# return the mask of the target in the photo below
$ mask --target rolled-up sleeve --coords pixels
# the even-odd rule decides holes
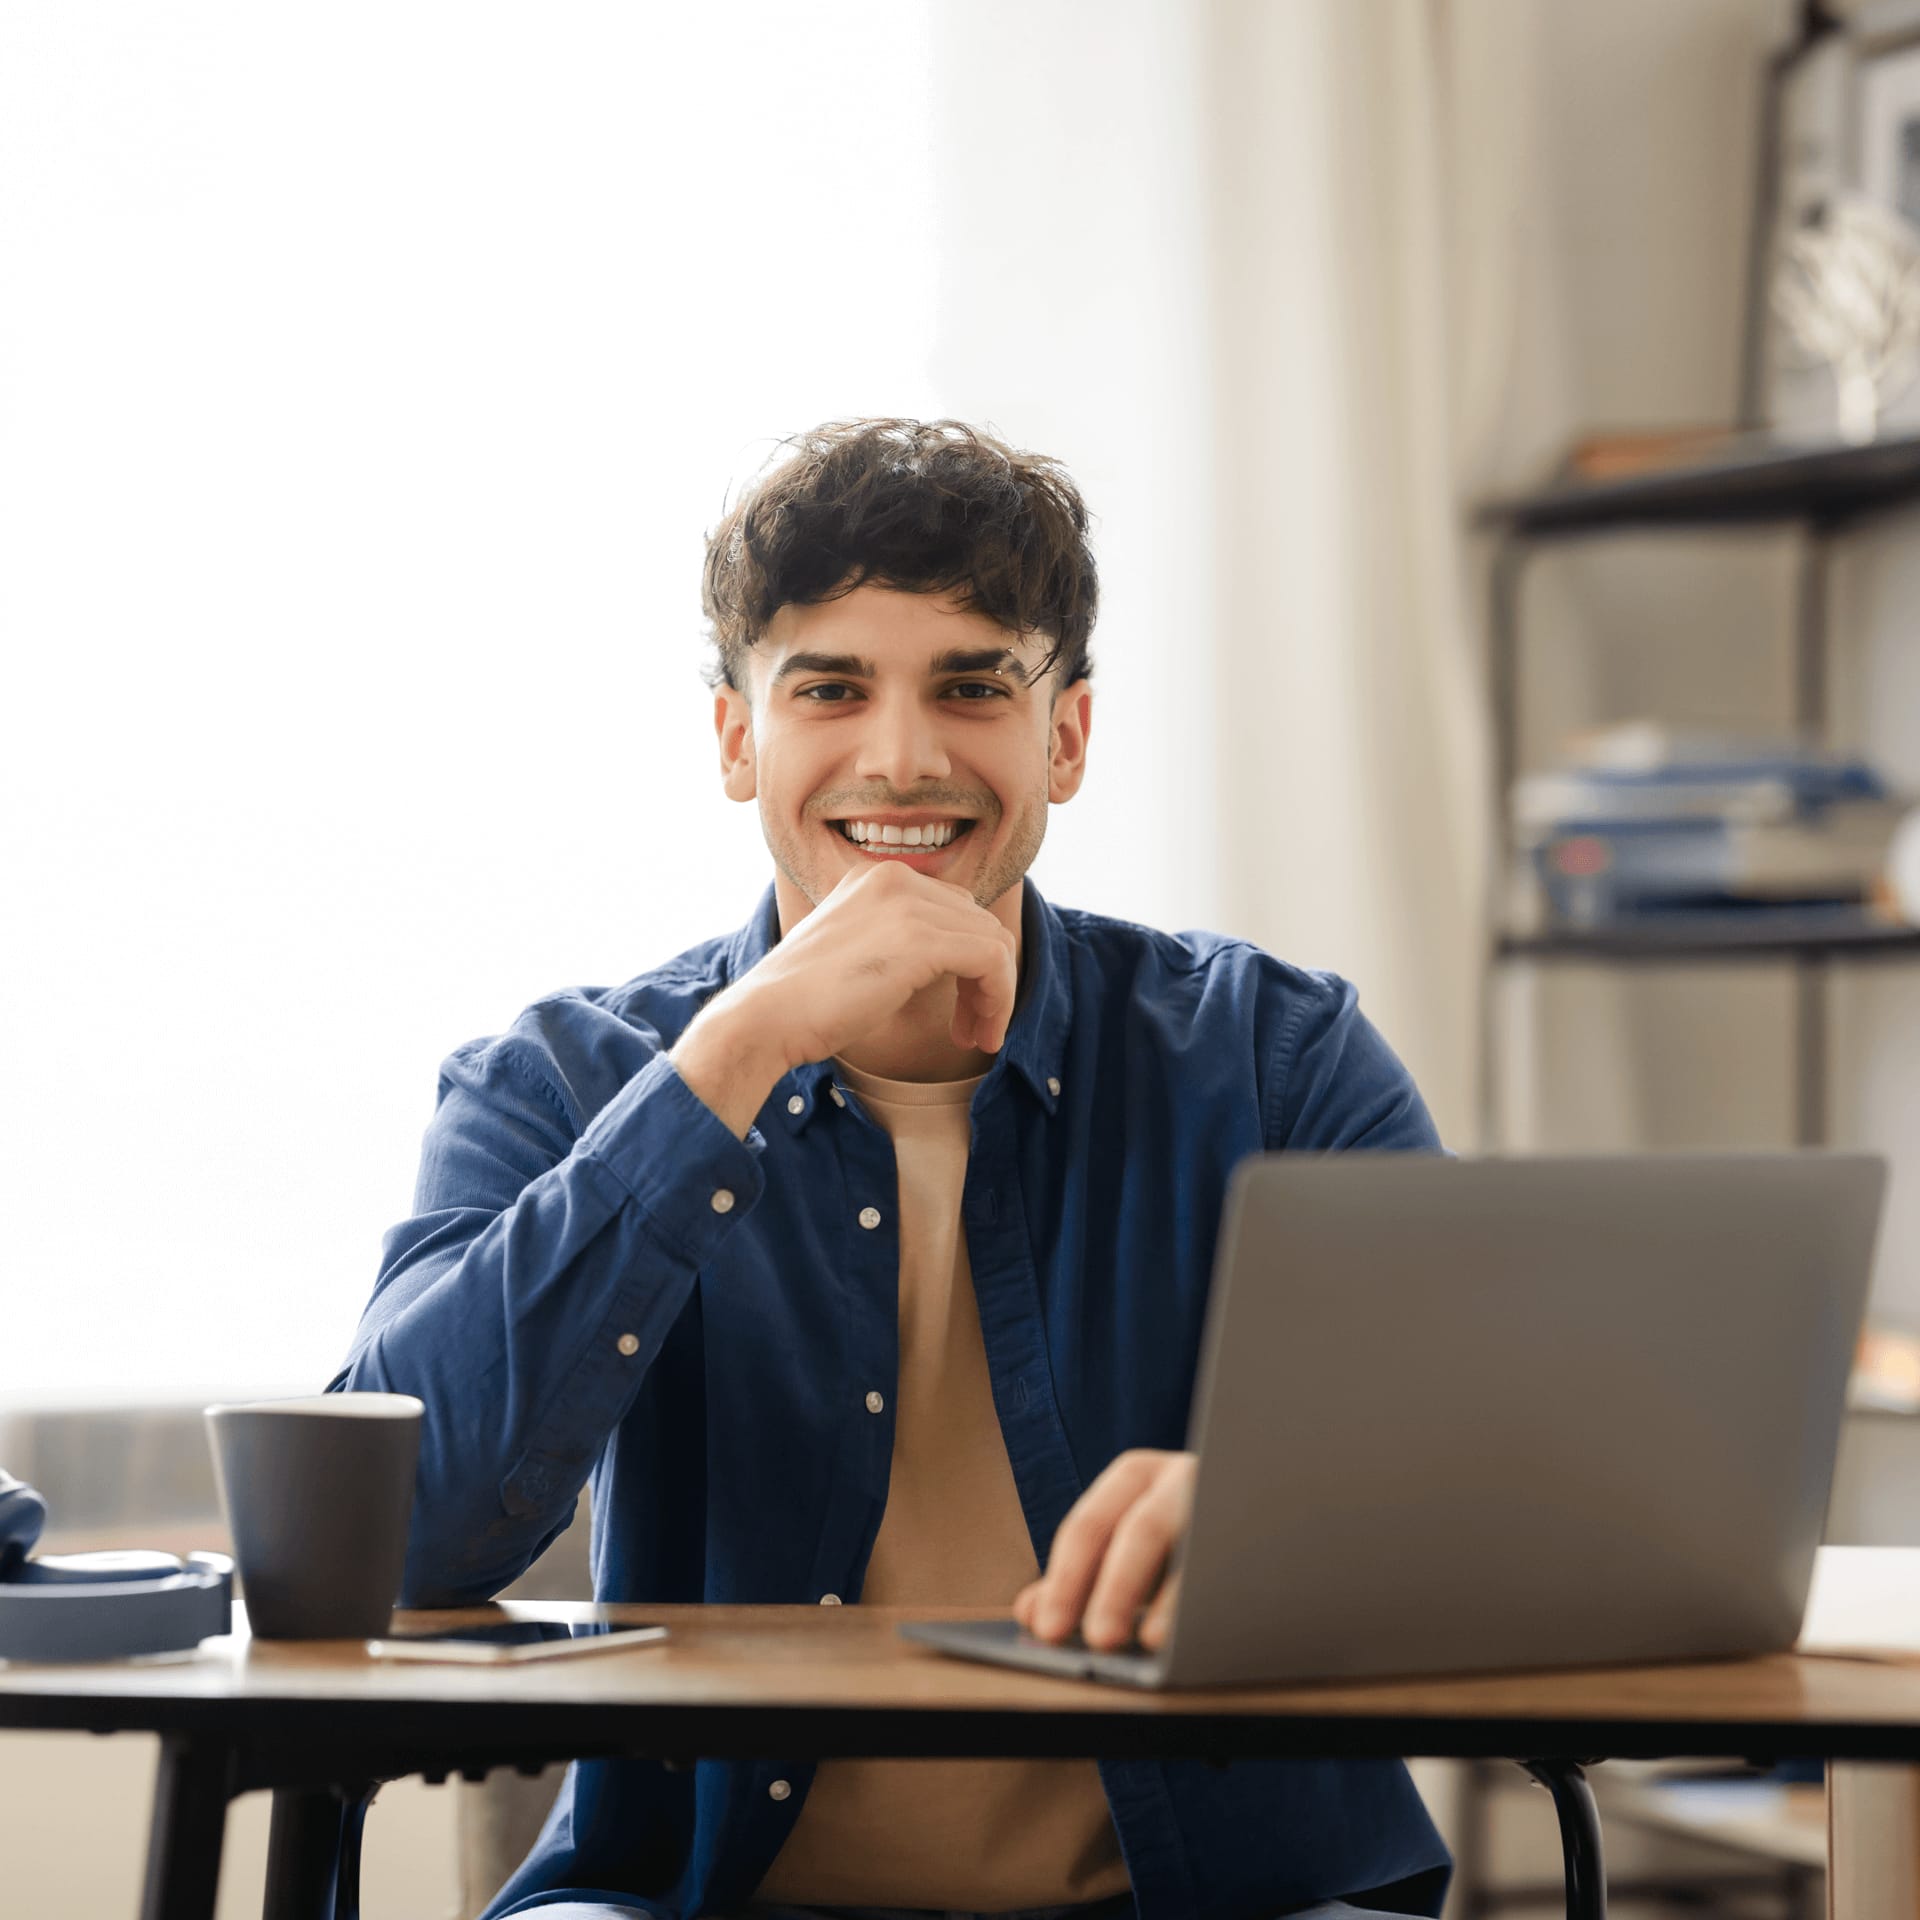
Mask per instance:
[[[741,1142],[686,1085],[664,1053],[653,1055],[578,1133],[540,1041],[516,1033],[457,1051],[443,1066],[437,1107],[426,1134],[413,1216],[386,1235],[379,1280],[335,1389],[416,1394],[426,1407],[403,1597],[412,1604],[456,1604],[488,1597],[519,1574],[566,1524],[595,1457],[628,1408],[699,1275],[761,1197],[760,1134]]]

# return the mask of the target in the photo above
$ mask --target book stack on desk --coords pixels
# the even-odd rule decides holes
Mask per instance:
[[[1514,844],[1536,885],[1542,917],[1560,931],[1594,932],[1673,922],[1779,921],[1783,927],[1825,930],[1892,915],[1886,883],[1889,849],[1909,807],[1866,762],[1783,741],[1678,731],[1650,723],[1634,723],[1582,737],[1562,767],[1518,779],[1511,797]]]

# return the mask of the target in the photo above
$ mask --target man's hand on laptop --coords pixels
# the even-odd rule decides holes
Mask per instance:
[[[1087,1645],[1107,1652],[1136,1640],[1150,1652],[1160,1649],[1170,1625],[1179,1577],[1167,1568],[1190,1517],[1197,1456],[1193,1453],[1138,1449],[1120,1454],[1088,1487],[1057,1530],[1044,1574],[1014,1597],[1012,1611],[1018,1623],[1041,1640],[1063,1641],[1078,1628]]]
[[[950,977],[959,986],[950,1032],[956,1045],[997,1053],[1012,1016],[1018,981],[1016,937],[963,887],[900,866],[880,865],[847,876],[749,972],[700,1011],[670,1055],[691,1089],[742,1139],[776,1081],[798,1065],[830,1058],[900,1012],[914,996]]]

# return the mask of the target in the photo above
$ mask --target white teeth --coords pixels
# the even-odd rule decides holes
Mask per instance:
[[[961,823],[951,821],[921,825],[902,826],[850,820],[838,823],[847,837],[858,844],[871,847],[938,848],[948,845],[957,837]]]

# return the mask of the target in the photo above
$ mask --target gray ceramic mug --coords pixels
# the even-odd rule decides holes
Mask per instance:
[[[386,1633],[401,1578],[415,1485],[423,1403],[410,1395],[342,1393],[214,1407],[205,1410],[222,1508],[227,1519],[251,1631],[260,1638],[372,1638]]]

